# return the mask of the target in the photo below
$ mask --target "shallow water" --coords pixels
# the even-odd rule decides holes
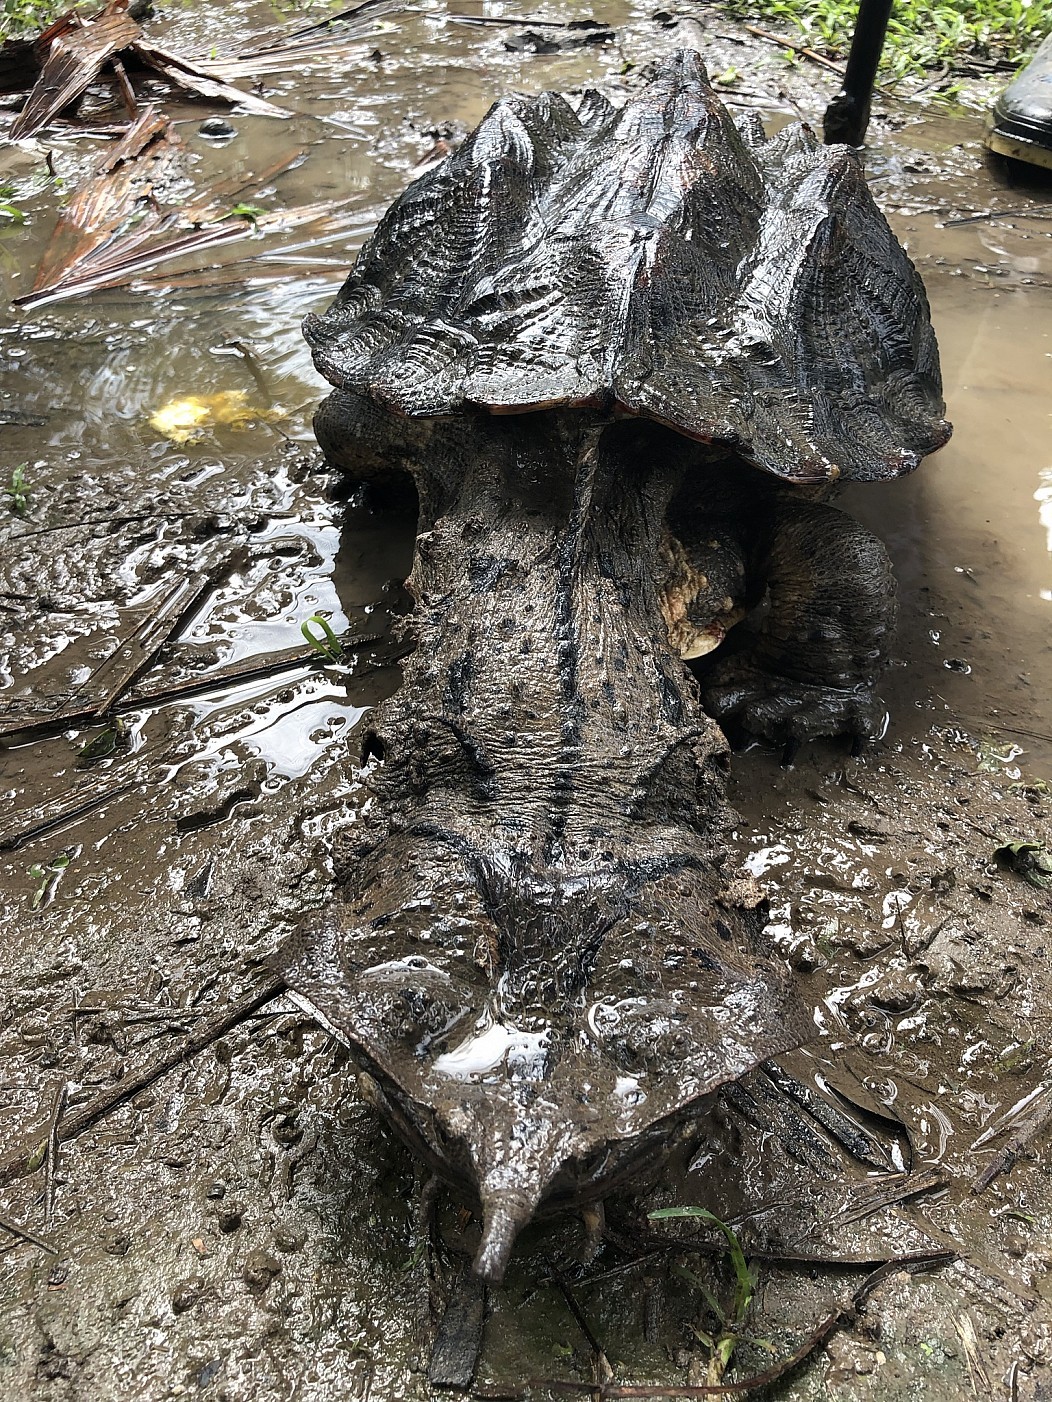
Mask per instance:
[[[940,345],[952,441],[908,482],[894,484],[884,503],[856,490],[850,507],[884,536],[895,558],[902,610],[900,648],[909,673],[899,670],[888,692],[897,726],[906,724],[909,704],[934,707],[969,729],[1013,727],[1040,733],[1021,737],[1029,761],[1041,768],[1052,760],[1049,696],[1052,692],[1052,538],[1048,535],[1047,495],[1052,437],[1052,228],[1044,219],[1021,217],[954,225],[947,221],[994,208],[1026,206],[1028,192],[1005,189],[1005,173],[976,149],[974,121],[921,120],[894,135],[870,163],[881,203],[924,277]],[[906,167],[921,167],[924,177],[904,174]]]
[[[773,937],[812,987],[821,1038],[806,1074],[821,1088],[861,1046],[868,1093],[909,1121],[914,1164],[942,1165],[966,1184],[972,1144],[1041,1087],[1052,988],[1041,961],[1048,899],[991,873],[993,845],[1047,825],[1046,804],[1010,788],[1052,776],[1052,222],[1023,214],[954,224],[975,214],[1049,204],[1048,186],[1022,184],[982,156],[977,119],[902,102],[877,115],[867,161],[877,197],[924,275],[942,351],[952,442],[908,481],[847,491],[843,502],[889,542],[900,584],[900,642],[884,688],[891,728],[861,766],[820,745],[788,773],[761,750],[736,757],[732,771],[741,863],[770,891]],[[143,681],[167,685],[302,643],[301,624],[314,613],[364,636],[388,632],[412,551],[412,523],[352,505],[311,453],[310,412],[322,393],[297,326],[329,300],[373,221],[440,141],[456,141],[503,91],[600,85],[616,100],[638,65],[679,41],[634,4],[594,11],[616,28],[617,43],[548,57],[507,52],[504,29],[449,22],[443,7],[378,15],[355,41],[264,77],[267,97],[296,114],[288,121],[234,116],[235,140],[216,147],[197,131],[208,109],[174,106],[199,184],[237,172],[267,209],[349,197],[346,233],[319,251],[286,233],[287,258],[248,284],[130,287],[27,313],[8,308],[0,331],[3,474],[24,462],[29,495],[24,516],[0,503],[0,680],[10,716],[32,717],[67,695],[142,621],[172,577],[213,561],[215,578]],[[14,1377],[66,1397],[33,1350],[80,1359],[80,1396],[172,1396],[144,1340],[176,1350],[180,1387],[198,1388],[217,1358],[234,1396],[368,1396],[420,1395],[419,1298],[411,1165],[355,1098],[333,1046],[289,1012],[199,1061],[70,1152],[50,1226],[83,1294],[62,1293],[23,1245],[9,1249],[21,1272],[12,1288]],[[355,726],[398,679],[380,651],[375,669],[299,667],[163,705],[130,704],[126,748],[84,770],[77,750],[102,727],[82,725],[0,751],[1,839],[38,825],[44,805],[97,784],[97,804],[0,854],[5,951],[1,1127],[21,1142],[45,1123],[56,1083],[104,1086],[142,1054],[159,1008],[184,1019],[234,993],[302,911],[326,899],[333,831],[356,819]],[[761,1147],[725,1124],[668,1191],[700,1195],[765,1239],[802,1240],[829,1203],[794,1162],[773,1171]],[[948,1313],[983,1309],[960,1283],[929,1283],[886,1303],[887,1375],[832,1356],[827,1384],[861,1396],[956,1395],[966,1374],[952,1335],[924,1354],[903,1320],[935,1339]],[[62,199],[104,142],[51,133],[43,141],[0,152],[0,180],[14,180],[29,223],[0,229],[0,278],[9,297],[28,288]],[[585,1366],[558,1292],[535,1285],[551,1245],[538,1233],[490,1320],[485,1376]],[[745,71],[727,98],[773,124],[822,113],[827,82],[714,18],[704,39],[712,71]],[[639,1376],[666,1376],[687,1332],[676,1291],[654,1273],[636,1288],[582,1284],[597,1319]],[[238,391],[281,418],[172,445],[147,422],[173,396]],[[969,1247],[1007,1241],[1013,1200],[1038,1232],[1051,1227],[1047,1189],[1013,1177],[1012,1196],[969,1207],[966,1187],[942,1202],[942,1228]],[[168,11],[165,40],[189,53],[226,55],[233,15],[247,37],[289,22],[268,5],[213,5]],[[813,1297],[768,1286],[782,1342],[820,1311]],[[1039,1252],[1000,1261],[1010,1302],[1044,1278]],[[946,930],[946,885],[993,921],[987,950],[958,911]],[[215,1227],[214,1184],[248,1202],[243,1230]],[[273,1290],[245,1286],[249,1247],[282,1263]],[[174,1284],[201,1275],[220,1304],[174,1305]],[[852,1250],[885,1239],[916,1246],[915,1225],[892,1216]],[[640,1298],[663,1298],[674,1322],[656,1333],[633,1313]],[[250,175],[292,156],[299,162],[254,192]],[[116,1222],[133,1243],[126,1255],[99,1244]],[[16,1207],[42,1230],[38,1203],[25,1191]],[[499,16],[501,5],[463,2],[458,11]],[[298,1117],[302,1139],[273,1130],[282,1117]],[[954,877],[944,873],[948,840],[960,844]],[[903,1164],[903,1143],[890,1137],[887,1164]],[[128,1293],[119,1329],[105,1312]],[[66,187],[46,177],[45,147]],[[448,1206],[446,1236],[465,1229]]]
[[[30,430],[5,428],[7,462],[26,461],[32,504],[24,521],[8,523],[28,552],[34,532],[105,516],[122,493],[161,492],[198,511],[221,497],[224,511],[244,509],[221,490],[232,460],[272,452],[276,430],[220,435],[182,449],[165,444],[144,420],[176,395],[234,390],[288,410],[279,432],[309,444],[309,414],[321,391],[297,328],[303,313],[324,306],[373,219],[430,151],[439,132],[457,139],[505,89],[604,83],[615,91],[619,55],[662,45],[640,12],[623,5],[602,12],[619,31],[617,56],[604,46],[552,57],[506,53],[504,30],[449,22],[437,6],[420,15],[378,19],[360,42],[318,58],[301,73],[267,74],[267,95],[297,113],[289,122],[239,117],[237,138],[217,148],[197,133],[197,112],[177,110],[198,181],[263,169],[301,149],[303,157],[259,197],[269,208],[347,196],[363,211],[357,229],[322,251],[333,272],[303,281],[292,266],[263,287],[112,292],[31,314],[8,312],[0,406],[45,420]],[[975,117],[929,117],[902,105],[873,134],[868,168],[881,204],[925,277],[942,353],[953,442],[909,481],[850,492],[847,504],[886,538],[895,556],[902,599],[901,660],[887,687],[894,727],[912,727],[917,707],[974,728],[1007,726],[1049,736],[1052,466],[1049,427],[1052,381],[1051,226],[1046,218],[1020,216],[953,225],[946,222],[997,207],[1026,207],[1032,191],[1007,188],[1003,169],[982,156]],[[343,615],[328,583],[337,532],[326,504],[306,522],[296,492],[290,491],[257,539],[284,529],[312,543],[320,559],[297,598],[260,597],[249,609],[272,647],[296,642],[299,618],[316,606]],[[36,147],[27,227],[4,228],[2,274],[8,296],[25,289],[52,225],[57,193],[42,180]],[[225,638],[225,661],[268,643],[249,619],[231,612],[229,590],[216,593],[191,640]],[[230,7],[173,12],[171,43],[205,56],[226,44]],[[70,181],[98,141],[48,140],[57,170]],[[757,101],[775,86],[764,72],[738,101],[786,121],[786,100]],[[99,620],[73,593],[63,635],[77,637]],[[364,603],[384,568],[377,560],[359,580],[342,570],[342,587]],[[279,20],[267,6],[245,6],[245,32],[265,31]],[[1052,740],[1026,735],[1027,759],[1040,766],[1052,759]],[[11,667],[24,680],[40,648]],[[32,158],[21,149],[7,158],[16,171]],[[134,559],[123,566],[125,588],[135,571]],[[232,343],[252,350],[252,366]]]

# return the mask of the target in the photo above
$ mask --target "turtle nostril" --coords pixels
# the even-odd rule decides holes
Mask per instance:
[[[362,743],[361,756],[361,764],[366,764],[370,758],[374,758],[381,762],[385,760],[385,744],[379,735],[374,731],[370,730],[365,735]]]

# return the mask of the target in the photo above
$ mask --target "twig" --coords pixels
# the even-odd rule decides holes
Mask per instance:
[[[1002,724],[992,718],[983,718],[960,714],[956,717],[959,721],[976,728],[1038,740],[1047,743],[1052,743],[1052,734],[1019,727],[1014,727]],[[942,730],[950,727],[941,725],[933,728]]]
[[[57,1142],[64,1143],[77,1137],[152,1084],[157,1079],[207,1047],[244,1021],[285,990],[284,979],[271,974],[263,984],[237,1001],[206,1019],[175,1046],[147,1065],[125,1076],[65,1119]],[[49,1143],[45,1140],[32,1147],[20,1149],[0,1160],[0,1187],[4,1187],[36,1170],[44,1163]]]
[[[223,243],[248,237],[253,229],[244,219],[178,235],[165,242],[121,260],[114,259],[112,265],[89,274],[68,278],[57,284],[13,298],[12,303],[28,310],[85,295],[92,292],[131,281],[137,272],[153,267],[156,263],[187,253],[196,253]]]
[[[1000,218],[1037,216],[1044,217],[1045,213],[1052,210],[1052,204],[1014,208],[1005,210],[994,210],[945,220],[943,227],[953,227],[992,220]],[[1022,734],[1029,734],[1032,732],[1021,731]]]
[[[798,41],[771,32],[752,25],[747,24],[743,26],[747,32],[770,43],[789,49],[841,77],[845,75],[844,67]],[[883,97],[895,99],[899,95],[878,84],[874,84],[874,91],[880,93]]]
[[[56,1247],[46,1240],[38,1236],[26,1227],[3,1214],[0,1214],[0,1227],[15,1236],[53,1255],[58,1255],[59,1253]]]
[[[402,0],[363,0],[358,4],[339,11],[319,21],[289,32],[281,32],[279,36],[267,43],[239,55],[239,59],[247,60],[264,55],[276,48],[292,47],[305,38],[316,33],[330,29],[337,24],[361,16],[367,11],[379,11],[372,18],[381,18],[384,14],[404,8]]]
[[[83,516],[71,521],[54,523],[11,535],[9,539],[18,542],[30,538],[66,531],[75,531],[105,525],[113,532],[122,526],[144,522],[162,522],[186,520],[200,522],[203,516],[199,510],[188,511],[156,512],[142,512],[125,515],[108,514],[102,517]],[[66,609],[63,613],[76,613],[76,609]],[[0,423],[16,421],[0,419]],[[46,419],[41,417],[39,424],[45,423]],[[29,594],[18,596],[29,599]],[[18,423],[24,422],[19,418]]]
[[[851,1324],[874,1291],[891,1275],[901,1269],[903,1258],[898,1262],[889,1260],[871,1273],[855,1291],[847,1304],[831,1310],[810,1335],[793,1353],[763,1372],[734,1383],[690,1385],[619,1385],[614,1382],[598,1385],[581,1381],[546,1379],[531,1379],[523,1386],[508,1389],[492,1388],[476,1390],[474,1397],[511,1402],[530,1397],[533,1391],[542,1389],[563,1394],[593,1393],[602,1402],[612,1402],[616,1399],[691,1398],[737,1394],[765,1388],[782,1379],[801,1365],[841,1329]],[[939,1252],[912,1258],[912,1269],[931,1269],[950,1264],[956,1257],[954,1252]]]
[[[799,1106],[835,1138],[837,1142],[858,1161],[881,1172],[886,1172],[895,1165],[879,1140],[830,1099],[820,1094],[794,1076],[776,1061],[771,1060],[763,1065],[761,1072],[782,1094]],[[852,1106],[868,1114],[873,1115],[866,1107]],[[901,1135],[902,1126],[897,1125],[897,1132]]]
[[[871,1193],[863,1195],[862,1201],[854,1209],[838,1219],[839,1225],[847,1225],[865,1219],[882,1209],[946,1186],[949,1177],[942,1168],[937,1167],[929,1171],[903,1175],[897,1182],[885,1188],[878,1188]]]
[[[160,706],[208,691],[225,689],[298,668],[328,666],[314,648],[297,647],[239,661],[174,683],[136,687],[110,708],[113,715],[144,708]],[[0,740],[6,741],[43,738],[94,718],[93,707],[74,711],[69,702],[60,711],[13,720],[8,726],[0,726]],[[381,633],[340,638],[342,649],[352,651],[384,641]],[[392,665],[410,649],[393,648],[390,659]]]
[[[566,22],[539,19],[531,17],[501,16],[479,16],[455,13],[442,16],[445,20],[473,24],[512,27],[525,26],[531,28],[564,29],[569,27]]]
[[[843,78],[845,70],[842,65],[835,63],[799,41],[784,37],[750,24],[745,24],[744,27],[747,32],[765,41],[793,51]]]
[[[970,1191],[974,1196],[982,1193],[996,1177],[1011,1170],[1031,1141],[1052,1123],[1052,1098],[1047,1092],[1039,1098],[1037,1108],[1018,1127],[1002,1150],[973,1183]]]
[[[131,48],[137,58],[148,67],[153,68],[172,84],[199,97],[218,99],[232,105],[237,105],[255,114],[283,118],[291,118],[292,112],[269,103],[254,93],[244,91],[225,82],[193,64],[179,55],[139,39]]]
[[[93,719],[101,719],[141,672],[145,670],[205,595],[214,589],[233,563],[237,553],[224,550],[222,554],[191,574],[178,577],[165,588],[145,619],[136,627],[130,638],[119,644],[55,716],[56,721],[68,721],[70,714],[83,714],[85,709]]]
[[[904,1270],[923,1265],[931,1253],[910,1253],[891,1256],[876,1254],[865,1256],[848,1256],[783,1252],[755,1248],[750,1245],[743,1249],[749,1260],[777,1269],[798,1270],[831,1269],[859,1269],[870,1267],[894,1266]],[[725,1241],[695,1241],[691,1239],[668,1238],[656,1233],[641,1236],[638,1245],[649,1251],[683,1252],[713,1257],[726,1256],[727,1248]]]
[[[45,1227],[49,1229],[52,1224],[55,1195],[55,1178],[58,1162],[60,1140],[59,1135],[60,1123],[68,1095],[68,1083],[63,1082],[57,1091],[49,1120],[45,1166]]]
[[[117,785],[105,774],[48,803],[15,813],[15,826],[7,829],[0,836],[0,851],[13,850],[31,840],[85,816],[104,804],[123,795],[132,787],[132,780]]]
[[[915,100],[941,85],[950,74],[950,66],[944,63],[935,74],[910,92],[910,99]]]
[[[232,349],[242,360],[253,380],[260,394],[263,403],[268,407],[272,407],[274,403],[274,396],[268,383],[258,356],[251,348],[243,342],[235,339],[222,344],[221,349]]]
[[[116,77],[122,100],[130,118],[133,122],[138,117],[138,104],[124,65],[118,57],[114,56],[111,60],[110,65]]]
[[[613,1373],[606,1352],[596,1336],[578,1303],[569,1284],[550,1259],[548,1265],[549,1272],[558,1286],[568,1308],[589,1345],[592,1352],[596,1383],[603,1384],[613,1379]]]

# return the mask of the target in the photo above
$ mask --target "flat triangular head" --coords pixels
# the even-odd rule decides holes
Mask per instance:
[[[500,1280],[516,1235],[535,1215],[587,1203],[615,1189],[667,1154],[687,1131],[698,1132],[714,1092],[768,1058],[803,1042],[813,1027],[794,994],[788,972],[763,942],[763,907],[734,890],[713,894],[712,878],[699,863],[673,858],[614,884],[610,878],[560,878],[518,862],[487,864],[442,845],[391,838],[364,867],[354,900],[335,903],[304,928],[283,957],[283,971],[296,996],[354,1053],[368,1095],[420,1158],[482,1208],[484,1226],[474,1268],[487,1279]]]

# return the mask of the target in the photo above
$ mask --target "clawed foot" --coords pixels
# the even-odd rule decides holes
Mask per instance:
[[[880,699],[864,684],[844,689],[814,685],[769,673],[738,656],[717,663],[700,679],[705,709],[732,733],[736,732],[744,738],[758,738],[783,749],[782,765],[791,765],[802,742],[845,735],[851,740],[853,754],[858,755],[866,741],[884,734],[888,716]]]

